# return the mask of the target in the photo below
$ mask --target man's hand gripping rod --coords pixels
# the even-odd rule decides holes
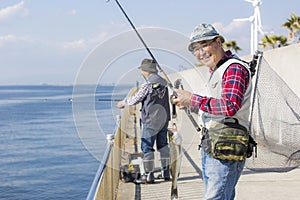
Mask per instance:
[[[191,114],[190,110],[189,109],[185,107],[184,110],[187,115],[194,126],[198,132],[201,130],[197,123]],[[174,87],[175,89],[179,89],[179,86],[183,91],[183,86],[181,82],[181,79],[177,79],[174,83]],[[175,91],[173,94],[173,96],[178,97],[174,95],[177,95]]]
[[[153,60],[157,65],[158,68],[160,72],[163,76],[167,82],[170,89],[173,93],[173,96],[178,97],[178,95],[174,90],[173,86],[170,80],[159,64],[143,39],[128,16],[118,1],[119,0],[115,0],[116,3],[132,27],[142,43]],[[197,123],[193,117],[188,109],[184,109],[187,115],[198,132],[201,130]],[[109,2],[111,0],[108,0],[105,2]],[[177,88],[176,88],[174,89],[179,89]]]

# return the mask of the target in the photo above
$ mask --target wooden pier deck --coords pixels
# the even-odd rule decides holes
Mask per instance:
[[[300,169],[296,169],[285,173],[258,173],[245,169],[236,188],[236,200],[251,200],[255,199],[260,200],[265,200],[269,199],[276,200],[283,200],[281,199],[294,200],[299,199]],[[203,195],[204,187],[201,172],[201,162],[200,155],[198,148],[200,137],[185,115],[180,115],[177,119],[177,124],[183,137],[183,152],[181,170],[180,176],[178,180],[178,195],[180,200],[190,200],[203,199]],[[171,181],[164,181],[156,179],[154,184],[145,184],[125,183],[120,181],[117,194],[117,200],[170,200],[171,185]],[[131,114],[135,113],[134,116],[130,116],[122,120],[126,125],[125,130],[128,135],[125,141],[125,154],[137,152],[136,151],[140,152],[140,131],[139,123],[133,123],[139,120],[138,112],[130,112]],[[156,154],[156,167],[160,167],[158,154]],[[137,111],[140,109],[135,107],[133,111]]]
[[[198,148],[199,136],[195,133],[184,136],[183,147],[183,154],[182,159],[180,176],[178,180],[178,187],[179,199],[202,199],[203,193],[203,183],[201,177],[200,161],[200,157],[197,148]],[[139,200],[137,199],[149,200],[158,199],[165,200],[170,199],[171,187],[171,181],[164,181],[160,179],[155,179],[155,184],[142,184],[128,183],[120,182],[118,194],[118,200],[132,199]],[[138,150],[140,151],[140,141],[138,136],[138,139],[128,138],[128,142],[125,143],[126,146],[125,149],[131,149],[132,154],[134,152],[133,145],[135,141],[138,146]],[[157,152],[155,155],[156,163],[156,167],[160,167],[159,160],[159,155]]]

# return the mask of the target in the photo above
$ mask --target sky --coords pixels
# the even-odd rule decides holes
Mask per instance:
[[[70,85],[76,83],[85,68],[92,76],[95,68],[89,68],[87,63],[91,60],[99,65],[101,69],[96,74],[103,77],[94,78],[93,82],[97,81],[103,83],[114,83],[119,81],[126,71],[134,71],[132,66],[138,66],[143,57],[150,57],[142,45],[134,54],[132,49],[122,51],[120,56],[116,55],[110,57],[109,54],[113,52],[117,54],[118,50],[137,42],[141,44],[137,36],[127,39],[122,39],[122,36],[129,32],[134,33],[131,27],[114,0],[108,2],[101,0],[0,0],[0,85],[34,85],[39,84]],[[171,49],[179,45],[188,53],[187,49],[188,41],[183,39],[179,42],[171,36],[178,34],[182,35],[188,39],[195,26],[201,23],[211,23],[227,41],[234,39],[242,50],[237,53],[241,56],[250,54],[250,22],[237,22],[233,19],[250,17],[254,11],[251,3],[241,0],[216,0],[206,1],[200,0],[174,1],[160,0],[118,0],[139,32],[145,28],[165,30],[166,35],[164,39]],[[287,35],[288,30],[280,26],[290,17],[291,13],[300,14],[299,0],[262,0],[260,9],[263,32],[269,35]],[[173,57],[163,58],[164,51],[153,50],[156,56],[162,60],[163,66],[174,65],[173,71],[192,67],[189,62],[181,62]],[[151,44],[159,37],[156,32],[148,37],[141,35],[146,44]],[[134,72],[125,80],[135,82]],[[167,60],[173,60],[169,65]],[[84,78],[89,79],[89,74]],[[95,56],[98,60],[93,60]],[[146,31],[145,35],[150,32]]]

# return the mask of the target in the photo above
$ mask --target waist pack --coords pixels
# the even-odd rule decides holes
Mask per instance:
[[[243,126],[239,124],[237,119],[233,118],[227,118],[220,122],[214,122],[209,130],[205,130],[202,138],[201,145],[204,151],[209,154],[213,157],[222,160],[226,160],[241,161],[247,158],[252,156],[253,149],[256,143],[253,139],[249,134],[247,129]]]

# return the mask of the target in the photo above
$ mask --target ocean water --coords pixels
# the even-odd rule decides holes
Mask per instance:
[[[80,200],[86,198],[106,147],[105,135],[113,133],[116,125],[115,115],[119,112],[114,109],[116,102],[106,101],[107,99],[116,98],[122,98],[126,95],[128,88],[117,89],[111,86],[105,86],[97,87],[94,96],[95,99],[94,106],[83,110],[87,113],[96,113],[93,115],[82,115],[85,116],[79,125],[89,127],[89,121],[96,120],[89,118],[95,116],[98,123],[99,129],[86,132],[100,134],[93,136],[93,143],[83,142],[84,134],[80,133],[74,119],[73,86],[55,86],[41,85],[39,86],[0,86],[0,138],[1,142],[0,149],[0,199],[11,200],[23,200],[47,199],[52,200],[65,199]],[[111,93],[115,93],[114,97]]]

